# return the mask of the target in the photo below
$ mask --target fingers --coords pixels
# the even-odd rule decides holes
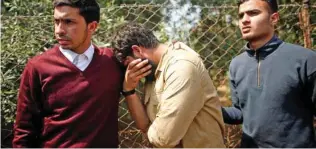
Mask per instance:
[[[133,69],[137,64],[141,62],[141,59],[136,59],[134,60],[128,64],[127,70],[128,69]]]
[[[141,61],[141,59],[136,59],[129,63],[126,73],[126,81],[128,82],[132,81],[133,82],[137,82],[144,77],[152,73],[152,65],[150,65],[148,60],[145,60]]]
[[[149,62],[148,59],[141,61],[141,59],[137,59],[133,61],[129,64],[127,69],[131,72],[133,73],[138,71],[143,68],[147,65],[148,65]]]
[[[139,80],[150,74],[152,72],[151,68],[150,70],[145,72],[146,73],[143,73],[138,76],[137,77],[138,81]]]
[[[133,76],[133,77],[137,77],[146,73],[149,71],[151,71],[152,66],[150,65],[148,65],[144,67],[135,72],[131,73]]]

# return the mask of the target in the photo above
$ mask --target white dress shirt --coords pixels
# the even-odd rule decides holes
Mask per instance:
[[[91,44],[87,50],[82,54],[78,54],[72,51],[73,50],[64,49],[60,47],[59,48],[63,55],[79,69],[82,71],[83,71],[87,68],[91,61],[93,57],[94,52],[94,48],[92,44]]]

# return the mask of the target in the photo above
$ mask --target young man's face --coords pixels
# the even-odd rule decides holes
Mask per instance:
[[[264,40],[266,38],[271,36],[271,33],[273,36],[274,31],[273,20],[271,19],[271,15],[270,11],[269,6],[266,1],[258,0],[250,0],[241,4],[239,8],[239,26],[242,34],[242,38],[248,41]]]
[[[80,9],[67,6],[59,6],[54,9],[54,12],[55,36],[62,48],[76,51],[78,50],[82,50],[82,47],[86,47],[90,42],[90,35],[88,35],[88,27],[85,21],[84,17],[79,14],[79,10]]]

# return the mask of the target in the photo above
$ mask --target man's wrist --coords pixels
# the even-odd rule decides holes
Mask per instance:
[[[135,89],[131,89],[133,90],[123,90],[122,89],[121,94],[125,97],[135,94],[136,90],[135,92]]]

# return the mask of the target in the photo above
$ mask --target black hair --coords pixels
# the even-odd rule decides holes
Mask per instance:
[[[261,0],[267,2],[272,12],[273,13],[278,12],[278,5],[277,0]],[[247,1],[250,1],[248,0],[239,0],[238,3],[238,7],[243,3]]]
[[[74,8],[78,8],[79,10],[80,15],[83,16],[87,24],[92,22],[95,21],[99,22],[100,18],[100,8],[96,0],[54,0],[53,3],[54,9],[55,7],[64,6],[69,6]]]
[[[133,23],[127,23],[123,25],[122,25],[120,29],[118,29],[112,41],[112,46],[114,50],[114,53],[117,58],[120,62],[123,62],[127,56],[133,56],[132,47],[134,45],[140,46],[149,49],[158,47],[159,43],[158,39],[156,37],[152,31],[139,24]]]

